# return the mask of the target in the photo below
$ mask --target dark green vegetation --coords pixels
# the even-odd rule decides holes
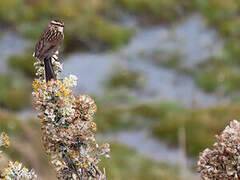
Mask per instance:
[[[131,30],[111,21],[105,16],[106,12],[112,11],[110,6],[110,2],[106,1],[106,2],[98,0],[94,1],[77,1],[73,0],[53,1],[43,0],[39,1],[17,0],[1,0],[0,15],[0,21],[4,24],[15,26],[17,30],[27,37],[36,41],[42,31],[46,26],[50,19],[65,19],[65,32],[66,36],[65,43],[68,51],[78,48],[99,48],[98,44],[103,46],[116,48],[127,41],[131,35]]]
[[[55,175],[52,169],[49,167],[47,157],[40,142],[39,136],[41,138],[40,127],[36,120],[32,121],[21,121],[14,115],[8,112],[1,110],[0,113],[0,133],[5,132],[7,133],[10,139],[10,148],[0,149],[4,151],[4,155],[10,160],[22,162],[26,167],[36,169],[38,176],[42,179],[54,179]],[[6,163],[1,158],[0,168],[6,167]]]
[[[138,72],[133,71],[129,70],[117,70],[111,75],[110,79],[106,82],[106,87],[116,89],[121,88],[138,89],[140,89],[144,87],[144,79],[143,75]]]
[[[124,8],[131,12],[148,18],[148,20],[155,22],[169,22],[167,23],[174,21],[185,14],[184,13],[188,12],[194,8],[194,4],[193,1],[189,0],[180,0],[182,1],[176,0],[115,0],[115,2],[119,4]]]
[[[226,93],[224,94],[236,92],[240,90],[240,83],[239,85],[240,79],[240,67],[237,66],[232,63],[231,64],[226,60],[219,58],[211,58],[203,63],[199,64],[198,70],[195,72],[195,76],[197,84],[206,91],[209,92],[213,92],[217,90],[221,90],[219,91]]]
[[[161,65],[163,67],[169,68],[173,68],[178,69],[181,62],[181,59],[179,55],[175,54],[174,54],[170,57],[168,58],[170,59],[159,61],[158,60],[159,65]]]
[[[240,1],[236,0],[120,0],[101,0],[79,1],[73,0],[51,1],[43,0],[39,1],[29,0],[1,0],[0,11],[0,24],[10,25],[14,27],[27,38],[36,41],[50,19],[61,18],[65,20],[65,51],[71,51],[78,49],[98,49],[117,48],[129,40],[133,32],[119,23],[118,11],[129,12],[136,15],[146,23],[170,23],[178,20],[187,12],[197,9],[205,16],[210,26],[214,27],[225,42],[223,56],[211,58],[201,64],[191,73],[200,87],[209,92],[219,91],[229,95],[240,91],[240,60],[240,22],[239,18]],[[111,99],[127,102],[129,97],[116,94],[116,90],[123,87],[133,89],[142,87],[142,75],[135,72],[115,73],[107,84],[109,88],[114,90],[115,94],[108,94],[109,101],[103,106],[97,102],[99,109],[96,116],[98,128],[100,132],[112,130],[112,131],[129,128],[144,127],[152,128],[156,137],[174,145],[178,145],[178,131],[180,127],[185,127],[186,132],[187,154],[195,156],[206,147],[210,147],[215,140],[214,135],[220,133],[230,120],[240,118],[240,104],[221,105],[210,108],[196,108],[188,109],[172,103],[163,103],[145,104],[134,107],[128,106],[112,107]],[[31,122],[29,130],[24,122],[20,122],[12,115],[0,112],[0,132],[5,131],[11,136],[12,146],[6,153],[12,158],[21,161],[29,167],[33,167],[40,171],[39,175],[49,174],[49,167],[46,160],[42,160],[43,152],[39,152],[42,146],[39,142],[39,124]],[[112,159],[102,162],[107,169],[107,175],[112,179],[164,179],[168,180],[177,179],[176,169],[166,165],[154,163],[130,149],[118,144],[112,143]],[[19,110],[28,105],[31,95],[31,89],[22,77],[17,75],[0,75],[0,106],[8,109]],[[8,63],[9,67],[20,70],[26,76],[33,77],[32,52],[20,55],[15,55],[9,58]],[[164,67],[178,69],[181,63],[176,55],[165,61],[155,62]],[[32,164],[33,162],[39,162],[43,164]]]
[[[177,20],[181,17],[186,15],[188,12],[199,11],[206,16],[210,24],[215,26],[227,41],[227,48],[231,54],[236,58],[239,54],[239,42],[236,40],[239,36],[239,24],[240,24],[238,12],[240,8],[238,0],[231,0],[227,1],[223,0],[153,0],[94,0],[81,2],[73,0],[62,0],[61,2],[44,0],[40,1],[24,0],[2,0],[0,10],[0,20],[1,24],[15,26],[18,31],[22,33],[27,37],[36,41],[43,29],[49,21],[50,19],[60,18],[65,20],[66,26],[65,30],[66,34],[66,38],[65,43],[67,52],[79,48],[91,48],[93,49],[101,47],[109,47],[116,48],[128,41],[132,33],[129,29],[118,23],[119,15],[128,12],[140,17],[139,19],[145,19],[148,23],[152,21],[156,23],[169,23]]]
[[[11,110],[21,110],[30,105],[31,101],[31,90],[32,92],[31,85],[32,80],[35,76],[35,70],[33,64],[36,60],[32,57],[32,53],[30,51],[26,51],[25,53],[13,55],[6,60],[11,72],[6,75],[0,75],[0,106]],[[12,72],[16,70],[16,73]]]
[[[10,135],[14,135],[19,134],[20,136],[23,135],[23,126],[22,124],[13,114],[5,112],[6,111],[1,110],[0,113],[0,121],[1,125],[0,128],[0,132],[5,132]]]
[[[124,9],[135,14],[146,18],[148,22],[152,20],[156,23],[167,21],[168,23],[177,20],[190,11],[197,11],[204,15],[208,23],[219,32],[220,38],[224,39],[224,49],[223,56],[210,59],[205,63],[199,65],[200,68],[190,74],[194,76],[199,87],[208,92],[220,91],[226,94],[236,93],[240,90],[239,83],[239,73],[240,63],[239,59],[240,55],[240,43],[239,39],[240,35],[240,23],[239,19],[240,1],[234,0],[224,1],[226,0],[192,0],[194,1],[185,0],[181,1],[171,0],[114,0],[115,3]],[[178,69],[179,67],[179,59],[177,56],[173,56],[166,61],[160,60],[155,62],[163,66]]]
[[[27,105],[29,105],[31,97],[31,87],[29,82],[25,80],[24,79],[22,76],[15,74],[17,75],[0,75],[0,106],[13,110],[19,110],[23,108]]]
[[[7,59],[7,63],[10,69],[8,74],[0,74],[0,107],[11,110],[18,111],[23,109],[31,104],[31,81],[35,75],[34,76],[34,71],[35,71],[33,66],[34,60],[30,53],[25,53],[21,54],[13,55]],[[15,71],[17,72],[12,72]]]
[[[162,103],[145,104],[129,107],[124,107],[124,105],[120,107],[113,105],[106,106],[100,105],[98,111],[96,115],[96,120],[98,127],[100,131],[107,131],[133,128],[140,127],[153,127],[159,120],[163,119],[169,114],[173,114],[176,112],[180,112],[185,111],[185,108],[184,108],[173,103],[165,102],[160,102]]]
[[[111,106],[99,110],[96,115],[97,123],[100,131],[119,130],[139,127],[140,128],[145,128],[147,127],[153,129],[153,135],[162,140],[169,142],[169,144],[176,145],[178,144],[178,136],[179,128],[184,127],[186,131],[186,146],[188,155],[195,156],[200,152],[207,147],[211,147],[215,139],[215,135],[220,133],[229,122],[231,120],[240,118],[240,104],[220,105],[209,108],[193,108],[189,109],[173,103],[161,102],[159,103],[145,104],[133,107],[126,108]]]
[[[76,49],[96,49],[117,48],[128,41],[132,34],[132,30],[124,26],[120,23],[120,15],[126,13],[132,13],[140,16],[140,20],[145,19],[148,23],[152,21],[155,23],[169,23],[177,20],[178,18],[183,16],[185,12],[187,12],[194,8],[194,3],[190,0],[121,0],[93,0],[81,2],[74,0],[63,0],[59,2],[55,0],[51,1],[45,0],[38,1],[28,0],[2,0],[0,10],[0,20],[1,24],[13,26],[26,37],[35,41],[36,41],[42,31],[46,26],[50,19],[63,19],[65,22],[65,51],[72,51]]]
[[[99,108],[95,117],[97,125],[99,131],[103,132],[108,131],[113,131],[123,129],[127,129],[136,126],[136,122],[132,117],[131,110],[130,112],[129,108],[121,108],[114,106],[108,105],[104,107],[99,105]]]
[[[198,1],[197,5],[199,9],[206,18],[211,26],[213,26],[219,33],[224,41],[224,53],[222,57],[211,59],[207,62],[197,74],[197,82],[204,90],[209,91],[215,91],[219,90],[229,94],[235,92],[239,92],[240,88],[239,83],[239,73],[240,63],[239,59],[240,55],[240,43],[239,39],[240,35],[240,23],[239,19],[240,1],[234,0],[204,0],[202,1]]]
[[[236,0],[227,0],[229,1],[221,0],[205,0],[201,1],[198,1],[198,6],[199,8],[208,20],[211,25],[215,26],[224,37],[229,40],[235,37],[239,37],[239,22],[239,16],[238,12],[240,9],[240,2]]]
[[[47,157],[45,154],[41,143],[39,143],[40,131],[40,124],[35,120],[25,122],[21,122],[13,115],[7,112],[1,111],[0,114],[0,132],[7,132],[10,137],[11,144],[9,148],[4,150],[5,155],[9,156],[11,159],[20,161],[24,163],[27,167],[35,168],[38,172],[38,176],[44,179],[55,179],[55,175],[51,168],[48,164]],[[120,180],[125,179],[140,180],[144,180],[149,178],[155,180],[180,180],[179,176],[179,172],[177,168],[164,164],[157,163],[152,161],[145,157],[137,153],[133,150],[123,145],[111,142],[111,159],[105,159],[101,162],[101,166],[106,168],[107,175],[109,179]]]
[[[155,117],[160,119],[154,128],[154,133],[158,138],[166,140],[171,143],[176,144],[178,143],[178,132],[180,127],[185,127],[186,133],[186,142],[187,154],[195,156],[201,151],[207,147],[211,147],[215,139],[215,135],[220,133],[229,122],[231,120],[240,118],[240,114],[239,112],[240,108],[240,104],[234,104],[232,105],[225,105],[202,109],[201,108],[197,109],[188,109],[180,111],[170,112],[166,112],[165,116],[159,117],[157,116]]]
[[[23,75],[25,75],[32,78],[35,77],[35,70],[33,64],[36,60],[33,57],[31,52],[26,52],[26,53],[15,55],[10,56],[8,60],[7,61],[9,67],[15,70],[19,70],[25,74]]]
[[[162,50],[156,50],[153,54],[149,59],[153,62],[152,63],[161,67],[170,68],[175,70],[179,70],[179,72],[182,68],[181,65],[183,58],[183,57],[180,52],[174,52],[174,51],[170,53]]]
[[[137,180],[144,180],[148,179],[155,180],[180,180],[179,175],[178,169],[165,164],[159,164],[152,161],[138,154],[133,150],[127,147],[120,144],[117,144],[112,142],[111,145],[111,159],[104,160],[102,163],[103,167],[105,167],[109,179],[120,180],[126,179]]]

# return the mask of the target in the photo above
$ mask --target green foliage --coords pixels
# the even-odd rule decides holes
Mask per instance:
[[[4,22],[16,26],[16,29],[26,37],[35,41],[36,41],[42,31],[46,26],[50,19],[61,19],[65,20],[65,26],[66,42],[65,40],[66,51],[71,51],[77,48],[96,48],[96,44],[102,45],[106,48],[117,48],[128,41],[132,34],[131,30],[119,24],[113,23],[112,19],[118,19],[119,13],[115,13],[126,9],[128,11],[143,15],[150,21],[152,20],[156,22],[170,22],[175,20],[182,16],[184,11],[194,8],[194,3],[190,0],[184,0],[180,1],[176,0],[100,0],[83,1],[69,0],[54,1],[44,0],[39,1],[29,0],[2,0],[0,10],[0,22]]]
[[[102,166],[106,168],[107,175],[109,179],[120,180],[124,179],[139,180],[144,180],[148,179],[155,180],[180,180],[178,170],[165,164],[159,164],[152,161],[137,153],[131,149],[123,145],[114,143],[111,143],[111,159],[103,160],[105,161],[101,162]]]
[[[21,154],[12,143],[12,139],[11,137],[16,137],[21,138],[26,140],[26,135],[24,131],[23,123],[14,115],[8,112],[1,110],[0,113],[0,133],[5,132],[10,136],[10,148],[4,148],[5,151],[4,152],[9,156],[14,159],[21,159]]]
[[[217,90],[221,90],[222,92],[229,93],[236,92],[240,90],[240,84],[239,86],[240,78],[240,74],[239,67],[234,63],[232,63],[226,60],[217,58],[212,58],[199,65],[199,71],[196,73],[195,78],[197,85],[202,88],[206,91],[209,92],[213,92]]]
[[[30,77],[34,77],[35,75],[35,70],[33,66],[33,64],[35,61],[36,60],[32,57],[31,53],[24,53],[26,54],[13,55],[9,57],[7,61],[8,61],[9,68],[10,67],[16,69],[18,69],[24,73],[26,75]]]
[[[167,113],[167,115],[159,120],[158,124],[155,126],[154,131],[155,134],[158,138],[166,140],[171,143],[176,144],[178,143],[178,131],[181,126],[185,127],[186,133],[186,140],[187,154],[195,156],[205,148],[211,146],[215,140],[215,135],[220,133],[229,122],[231,120],[240,118],[240,105],[237,104],[230,105],[218,106],[206,109],[193,109],[171,113]]]
[[[160,21],[164,21],[169,22],[175,20],[181,16],[182,16],[181,10],[188,10],[193,9],[194,5],[193,1],[189,0],[181,0],[183,1],[175,0],[115,0],[115,2],[119,4],[124,8],[128,9],[131,13],[132,12],[149,17],[150,17],[150,20]]]
[[[153,63],[160,66],[161,67],[171,68],[174,69],[178,70],[181,69],[181,62],[183,57],[182,56],[180,52],[174,52],[168,53],[170,52],[165,52],[162,50],[154,52],[153,56],[150,58]]]
[[[21,154],[17,149],[12,146],[12,141],[11,137],[15,136],[23,138],[27,139],[26,138],[22,122],[21,122],[12,114],[4,111],[0,111],[0,132],[6,132],[10,137],[10,148],[4,148],[6,154],[12,158],[20,159],[21,155]]]
[[[118,71],[114,72],[114,73],[105,85],[109,88],[120,88],[125,87],[131,89],[138,89],[143,87],[144,85],[144,79],[143,75],[138,72],[136,72],[128,70],[121,70],[123,71]]]
[[[103,43],[107,44],[109,47],[109,45],[112,47],[117,48],[121,45],[128,41],[132,33],[130,29],[128,29],[124,28],[119,25],[115,24],[111,24],[103,20],[99,20],[97,21],[96,22],[96,26],[93,26],[93,29],[96,31],[92,33],[95,34],[97,39],[99,40],[103,40]]]
[[[111,106],[113,107],[107,106],[103,107],[105,108],[100,108],[97,113],[96,120],[96,121],[99,131],[106,131],[113,130],[126,129],[132,127],[136,123],[130,117],[129,110],[127,109]]]
[[[167,68],[172,68],[176,69],[180,67],[179,66],[181,62],[181,57],[179,55],[175,54],[173,54],[169,59],[162,61],[159,62],[160,65]]]
[[[162,103],[142,104],[137,106],[129,107],[119,107],[115,105],[107,104],[109,105],[100,105],[102,108],[99,109],[96,116],[96,122],[99,130],[102,131],[114,130],[127,129],[135,127],[150,127],[160,120],[165,118],[166,117],[170,114],[181,112],[185,110],[185,108],[180,106],[173,103],[165,102],[160,102]]]
[[[48,23],[48,20],[40,20],[42,21],[32,22],[23,22],[16,27],[18,32],[19,32],[26,38],[34,41],[35,43],[38,40],[40,35],[44,29],[44,27],[45,29]],[[31,52],[30,54],[32,54]]]
[[[196,77],[197,84],[205,90],[210,92],[215,91],[221,89],[226,93],[230,93],[239,91],[239,74],[239,67],[240,63],[239,59],[240,53],[240,44],[239,40],[240,34],[240,24],[239,15],[240,5],[240,1],[234,0],[227,0],[229,1],[221,0],[197,0],[197,5],[199,9],[207,19],[210,25],[214,26],[219,32],[222,37],[223,37],[225,46],[224,47],[224,60],[210,60],[208,66],[204,66],[202,72],[199,72]]]
[[[9,135],[15,135],[17,134],[21,136],[22,134],[23,136],[23,128],[22,124],[13,114],[6,112],[2,110],[0,112],[0,124],[1,124],[0,128],[0,132],[5,132]]]
[[[28,105],[29,105],[31,97],[31,90],[29,84],[22,79],[18,76],[6,75],[0,75],[0,106],[13,110],[19,110],[23,108]]]
[[[115,130],[131,128],[136,127],[149,127],[153,129],[154,135],[158,138],[166,141],[174,145],[178,145],[178,134],[179,128],[184,126],[186,131],[186,146],[188,155],[195,156],[205,148],[211,146],[215,140],[215,135],[220,133],[229,122],[231,120],[240,118],[240,105],[238,104],[220,105],[215,107],[207,108],[196,108],[188,109],[173,103],[163,102],[158,103],[154,103],[144,104],[134,107],[128,108],[121,108],[112,106],[104,108],[97,113],[97,124],[101,132],[102,131],[106,131],[110,129]]]
[[[238,39],[240,36],[240,22],[239,18],[240,2],[236,0],[227,0],[229,1],[221,0],[204,0],[202,1],[198,1],[199,8],[205,16],[211,25],[215,26],[224,38],[226,42],[226,52],[229,57],[228,58],[229,61],[235,61],[239,63],[239,59],[240,41],[239,43]]]
[[[66,45],[75,45],[70,47],[67,46],[69,51],[80,47],[90,47],[90,48],[98,43],[106,45],[107,47],[116,48],[128,41],[131,35],[131,30],[111,22],[103,15],[107,8],[109,9],[109,2],[100,0],[90,1],[79,1],[71,0],[53,1],[43,0],[39,1],[27,0],[1,0],[0,15],[0,21],[9,23],[15,25],[18,31],[22,33],[26,37],[35,41],[39,38],[40,34],[47,24],[51,19],[61,19],[65,20],[65,29]],[[94,44],[91,42],[94,41]]]
[[[29,122],[27,118],[23,121],[19,120],[14,114],[7,111],[0,110],[0,132],[5,132],[9,135],[10,139],[10,148],[0,149],[4,151],[4,156],[7,155],[10,160],[18,161],[24,163],[27,167],[31,167],[39,171],[38,177],[41,177],[41,179],[55,179],[55,174],[49,166],[49,162],[46,157],[41,143],[39,143],[39,137],[41,137],[40,126],[36,120]],[[51,176],[53,177],[48,177]]]
[[[117,48],[128,41],[130,39],[132,32],[130,29],[121,26],[117,24],[111,23],[108,21],[98,17],[99,16],[92,16],[84,18],[86,15],[80,18],[78,18],[74,20],[68,21],[65,30],[66,34],[64,43],[65,41],[65,46],[71,48],[73,47],[73,45],[81,46],[81,44],[84,44],[85,46],[95,48],[97,44],[100,44],[106,47]]]
[[[148,119],[152,119],[159,120],[167,116],[168,114],[178,112],[182,112],[185,108],[178,105],[174,103],[166,102],[159,102],[161,103],[143,104],[132,108],[131,112],[133,113],[133,116],[146,118]]]
[[[205,0],[201,1],[197,1],[200,9],[207,18],[211,24],[216,25],[221,30],[219,31],[226,35],[233,32],[234,31],[233,22],[237,20],[238,18],[238,12],[240,7],[239,5],[239,1],[233,0],[227,0],[229,1],[221,0]]]

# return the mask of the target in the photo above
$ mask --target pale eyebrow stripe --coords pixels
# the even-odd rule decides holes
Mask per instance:
[[[64,25],[58,22],[54,22],[56,21],[52,22],[51,23],[55,25],[64,26]]]

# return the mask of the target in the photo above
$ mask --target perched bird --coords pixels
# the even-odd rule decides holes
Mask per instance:
[[[43,32],[40,37],[39,41],[37,42],[35,47],[35,51],[33,55],[36,58],[41,61],[44,61],[45,70],[45,74],[46,82],[52,79],[56,79],[51,60],[53,55],[58,51],[61,45],[64,38],[64,34],[63,32],[64,26],[64,22],[60,20],[52,20],[48,25],[48,26]]]

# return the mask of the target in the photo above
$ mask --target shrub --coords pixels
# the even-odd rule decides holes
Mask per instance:
[[[9,57],[8,62],[9,67],[20,70],[21,71],[26,75],[29,77],[33,78],[35,74],[35,70],[33,64],[34,61],[32,55],[31,57],[31,53],[26,53],[24,54],[14,55]]]
[[[211,145],[214,141],[214,135],[220,132],[221,129],[225,127],[229,120],[230,119],[239,118],[240,116],[239,109],[240,111],[240,104],[231,104],[229,105],[223,105],[210,108],[202,109],[193,109],[172,113],[168,113],[165,117],[160,119],[157,124],[154,128],[154,133],[158,138],[166,140],[171,143],[177,144],[178,140],[178,131],[180,127],[184,126],[186,130],[186,141],[187,153],[190,155],[197,155],[201,151],[202,151],[204,147]]]
[[[12,110],[18,110],[22,109],[28,105],[29,105],[30,101],[30,87],[27,86],[29,85],[21,76],[9,75],[0,75],[0,87],[1,85],[0,94],[0,106],[5,107]]]
[[[144,79],[143,75],[138,72],[127,70],[119,70],[115,72],[111,75],[110,79],[106,82],[106,86],[109,88],[115,88],[113,89],[120,88],[139,89],[141,89],[144,85]]]
[[[157,163],[150,160],[142,155],[137,153],[133,150],[121,144],[111,142],[111,159],[107,160],[105,160],[100,164],[104,167],[106,167],[106,169],[109,173],[108,172],[109,179],[120,180],[120,179],[143,180],[147,179],[156,180],[180,180],[178,169],[176,167],[167,165],[168,164],[161,163]]]

